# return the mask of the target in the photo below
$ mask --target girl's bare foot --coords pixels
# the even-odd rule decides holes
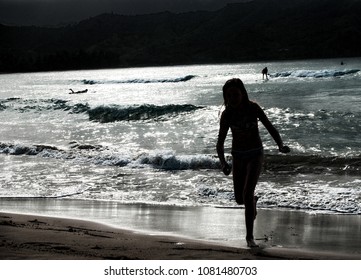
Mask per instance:
[[[254,240],[255,239],[251,239],[247,240],[247,246],[251,248],[256,248],[260,246],[256,244]]]

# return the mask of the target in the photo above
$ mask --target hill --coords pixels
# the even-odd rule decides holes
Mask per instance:
[[[114,14],[104,14],[84,20],[74,25],[56,28],[34,27],[36,26],[20,27],[0,25],[0,72],[39,71],[158,65],[239,62],[246,61],[318,58],[361,56],[358,40],[361,34],[361,0],[293,0],[255,0],[247,3],[229,4],[222,9],[212,12],[198,11],[200,12],[174,13],[166,12],[154,14],[131,16],[125,16]]]

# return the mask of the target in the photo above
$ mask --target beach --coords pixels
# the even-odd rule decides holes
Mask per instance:
[[[57,201],[12,200],[0,201],[0,226],[1,230],[0,259],[5,260],[84,260],[88,259],[105,260],[118,260],[122,259],[135,260],[204,260],[209,259],[218,260],[265,260],[272,259],[293,260],[361,259],[361,249],[359,245],[360,228],[360,215],[340,215],[312,214],[299,211],[283,211],[259,209],[255,227],[255,236],[261,248],[251,249],[247,248],[244,240],[243,209],[206,207],[175,207],[165,206],[110,204],[98,202],[66,201]],[[13,213],[10,211],[19,212],[19,202],[23,205],[22,210],[24,214]],[[11,210],[5,213],[4,209]],[[36,208],[38,214],[34,214]],[[70,220],[70,216],[76,217]]]
[[[182,238],[159,236],[135,233],[130,231],[113,228],[102,224],[76,220],[13,214],[1,213],[2,240],[0,250],[0,259],[5,260],[83,260],[89,259],[102,260],[135,260],[180,259],[184,260],[205,259],[267,259],[267,256],[257,256],[247,250],[207,244]]]

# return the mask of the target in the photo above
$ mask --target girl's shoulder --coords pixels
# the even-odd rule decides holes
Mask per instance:
[[[253,101],[249,101],[249,104],[250,108],[255,109],[261,108],[259,104],[257,102]]]
[[[230,109],[226,107],[222,112],[221,115],[221,119],[229,119],[232,113],[232,109],[231,111]]]
[[[263,110],[259,104],[253,101],[250,101],[250,110],[254,111],[256,113],[263,112]]]
[[[243,107],[240,111],[244,114],[254,114],[258,112],[261,108],[257,103],[253,101],[249,101],[247,105]]]

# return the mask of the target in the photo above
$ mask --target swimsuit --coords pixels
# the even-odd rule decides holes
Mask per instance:
[[[232,154],[233,157],[242,160],[252,158],[260,156],[263,156],[263,147],[259,147],[254,149],[242,151],[232,150],[231,154]]]

